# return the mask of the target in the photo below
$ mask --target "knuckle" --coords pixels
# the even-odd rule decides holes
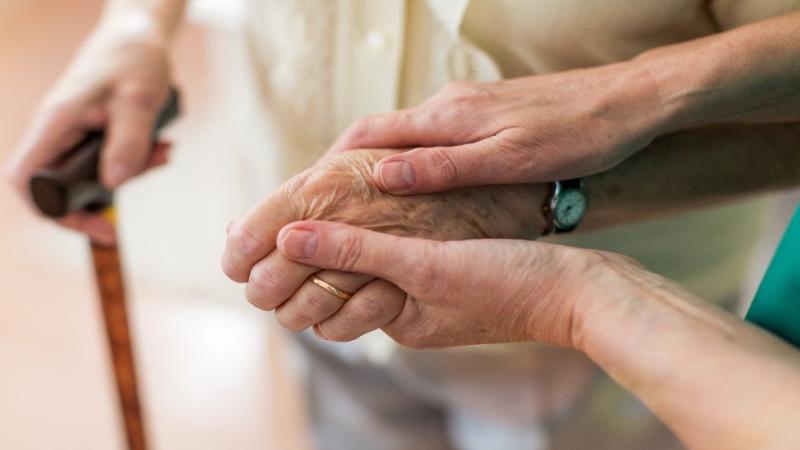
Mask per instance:
[[[323,298],[318,295],[299,295],[285,302],[286,304],[293,303],[292,310],[283,306],[277,309],[276,314],[279,323],[285,328],[291,331],[297,332],[302,331],[313,325],[324,317],[327,307]]]
[[[284,283],[285,278],[279,270],[272,270],[261,267],[256,267],[251,271],[249,281],[246,288],[246,296],[249,302],[263,309],[271,309],[277,306],[283,299],[278,299],[275,293],[277,288]]]
[[[346,234],[339,243],[339,247],[335,257],[334,265],[339,270],[346,272],[352,272],[359,262],[362,254],[362,242],[358,237],[352,234]]]
[[[352,124],[353,130],[357,136],[368,133],[371,126],[373,120],[373,116],[363,116],[356,119]]]
[[[160,101],[160,95],[146,84],[137,82],[129,82],[121,85],[116,93],[116,97],[123,103],[141,108],[154,110],[159,107]]]
[[[303,191],[307,184],[309,180],[308,176],[305,172],[294,176],[283,184],[281,188],[281,192],[287,196],[295,196],[299,195]]]
[[[426,123],[438,126],[441,124],[445,124],[451,117],[449,105],[444,101],[435,101],[420,107],[416,110],[414,112],[418,118]]]
[[[430,259],[421,255],[416,262],[408,267],[410,280],[413,280],[414,285],[422,292],[430,292],[433,296],[440,284],[440,269],[436,263]],[[434,242],[434,245],[439,244]]]
[[[284,308],[280,308],[275,312],[276,321],[284,328],[293,332],[300,332],[312,325],[310,317],[304,313],[298,312],[292,312]]]
[[[456,80],[450,82],[442,88],[441,92],[449,96],[459,96],[472,90],[475,84],[474,82],[467,80]]]
[[[437,148],[429,150],[429,155],[431,162],[431,166],[434,172],[435,177],[434,181],[437,185],[444,186],[448,186],[456,183],[459,179],[459,172],[456,164],[449,152],[445,149],[441,148]]]
[[[372,297],[368,297],[354,305],[354,315],[363,321],[371,322],[381,318],[385,315],[385,305],[378,299]]]
[[[344,141],[347,146],[357,146],[358,143],[369,137],[373,120],[371,116],[365,116],[355,119],[345,133],[345,137]]]
[[[492,97],[491,88],[491,84],[483,83],[467,80],[458,80],[450,83],[442,89],[440,98],[446,99],[452,106],[457,105],[464,106],[473,104],[478,101],[484,100]]]
[[[256,256],[260,243],[259,239],[255,237],[255,235],[245,228],[239,225],[233,224],[228,232],[227,239],[227,245],[229,250],[236,253],[237,257],[244,259],[251,259]]]
[[[457,145],[462,143],[474,130],[469,127],[462,126],[464,119],[469,113],[465,111],[467,108],[462,103],[448,99],[434,101],[420,108],[415,112],[416,116],[415,120],[421,123],[429,129],[448,129],[447,135],[441,137],[441,141],[437,142],[438,145]]]
[[[249,279],[250,284],[264,291],[269,292],[282,283],[284,277],[279,273],[282,271],[264,267],[257,266],[251,271],[250,280]]]
[[[301,311],[305,311],[309,315],[318,316],[324,313],[328,308],[329,299],[325,298],[320,294],[315,293],[311,294],[302,295],[294,301],[297,301]]]
[[[147,162],[148,153],[147,151],[149,147],[148,142],[149,138],[145,135],[129,135],[120,139],[110,140],[105,157],[109,161],[114,163],[123,164],[133,170],[138,171],[142,170]]]
[[[320,198],[315,194],[319,189],[319,177],[314,176],[320,169],[314,169],[296,175],[282,185],[279,189],[278,193],[286,202],[288,206],[296,211],[306,211],[314,199]]]

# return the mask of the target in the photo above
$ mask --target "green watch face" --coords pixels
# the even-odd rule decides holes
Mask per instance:
[[[555,206],[553,213],[555,224],[561,229],[573,229],[582,221],[587,209],[587,202],[585,196],[580,190],[574,189],[570,189],[561,193]]]

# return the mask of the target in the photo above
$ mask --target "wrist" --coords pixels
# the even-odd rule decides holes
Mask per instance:
[[[506,237],[518,239],[534,240],[542,236],[547,224],[542,208],[548,198],[550,191],[550,187],[548,183],[530,183],[532,184],[519,185],[510,187],[510,195],[508,197],[508,202],[504,207],[511,217],[518,221],[519,226],[519,230],[510,236],[491,236],[495,238],[502,237]]]
[[[620,294],[620,278],[608,262],[617,256],[595,251],[542,243],[536,243],[536,253],[540,255],[539,259],[547,261],[547,272],[553,275],[541,278],[535,289],[536,295],[528,300],[522,314],[523,334],[527,340],[578,350],[593,359],[596,354],[613,345],[609,340],[608,332],[620,329],[623,322],[615,324],[629,308],[628,298]],[[540,267],[538,276],[543,276]]]
[[[578,265],[582,272],[574,274],[569,293],[571,313],[569,317],[570,330],[570,347],[582,352],[603,367],[608,359],[615,360],[624,355],[629,346],[641,344],[648,333],[649,318],[663,314],[659,303],[673,296],[661,284],[660,277],[649,272],[636,261],[622,255],[588,250],[574,250],[584,257]],[[622,336],[624,341],[619,341]]]
[[[606,81],[595,88],[596,95],[590,101],[590,109],[594,116],[605,118],[607,122],[627,130],[628,140],[640,150],[657,137],[669,131],[675,116],[674,105],[665,98],[658,80],[654,77],[648,65],[636,59],[600,67],[599,78]]]
[[[664,113],[662,122],[665,133],[703,126],[715,122],[721,106],[729,92],[724,85],[725,73],[727,69],[723,67],[725,46],[720,47],[716,38],[707,38],[696,41],[657,48],[646,52],[633,59],[630,63],[640,66],[642,70],[647,72],[659,96],[659,102]]]

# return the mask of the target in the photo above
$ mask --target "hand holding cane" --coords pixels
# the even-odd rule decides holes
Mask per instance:
[[[122,268],[120,262],[119,250],[116,245],[106,246],[91,241],[91,249],[96,279],[110,352],[116,387],[125,428],[128,450],[145,450],[147,446],[141,404],[139,396],[129,321],[126,307]],[[99,182],[100,153],[104,142],[104,132],[100,130],[91,132],[52,166],[37,172],[30,181],[30,191],[34,202],[41,212],[49,217],[58,218],[77,211],[86,211],[102,213],[110,223],[115,224],[115,214],[113,204],[113,193]],[[179,99],[177,91],[173,89],[167,104],[161,112],[153,133],[154,140],[160,130],[179,115]]]

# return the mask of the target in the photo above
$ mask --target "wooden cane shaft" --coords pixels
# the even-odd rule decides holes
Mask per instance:
[[[139,398],[130,329],[126,307],[124,286],[118,250],[116,246],[107,247],[92,242],[91,249],[106,331],[112,362],[115,381],[125,429],[128,450],[147,450],[142,416],[142,410]]]

